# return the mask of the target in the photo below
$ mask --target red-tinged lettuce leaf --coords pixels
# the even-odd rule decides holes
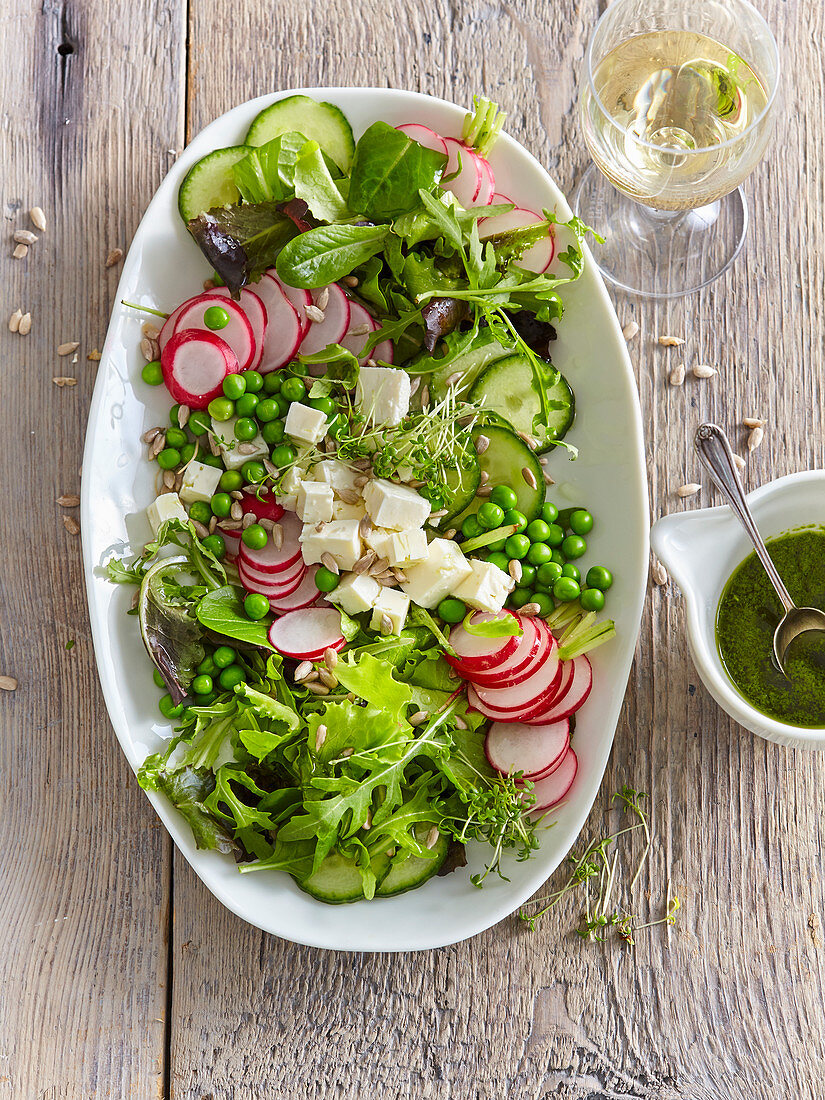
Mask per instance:
[[[423,345],[431,355],[435,350],[438,340],[442,337],[454,331],[458,326],[468,315],[468,307],[466,302],[450,297],[433,298],[422,307],[421,316],[424,328]]]
[[[205,806],[205,802],[214,789],[214,779],[211,774],[187,767],[171,774],[157,773],[151,783],[144,781],[143,787],[160,792],[170,801],[189,824],[198,848],[218,851],[225,854],[236,854],[239,848],[228,829],[219,821],[215,819]]]

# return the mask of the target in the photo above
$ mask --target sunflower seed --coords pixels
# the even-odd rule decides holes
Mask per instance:
[[[747,443],[749,452],[751,452],[760,446],[764,436],[764,431],[761,426],[757,426],[750,432]]]
[[[323,724],[319,724],[316,729],[315,746],[316,752],[320,751],[327,737],[327,726]]]
[[[325,664],[330,671],[333,671],[336,667],[338,663],[338,655],[336,651],[329,646],[324,652],[323,657]]]
[[[463,376],[463,372],[457,371],[448,376],[445,382],[446,387],[449,388],[453,387],[456,383],[460,381]]]
[[[479,477],[479,484],[483,485],[488,483],[490,479],[490,476],[487,470],[481,470]]]
[[[269,459],[265,458],[261,461],[267,474],[271,476],[277,476],[278,472],[278,469]]]
[[[70,516],[65,515],[61,517],[63,525],[67,532],[72,535],[76,535],[79,534],[80,528],[76,520]]]
[[[684,498],[694,495],[700,491],[701,485],[697,483],[686,483],[679,487],[676,492],[679,497]]]
[[[177,417],[179,428],[183,429],[188,422],[191,410],[186,404],[181,404],[178,409]]]
[[[69,387],[74,387],[77,383],[77,379],[69,376],[57,376],[52,378],[53,383],[60,388]]]
[[[143,442],[148,444],[152,442],[157,436],[161,432],[161,428],[157,427],[153,427],[144,432],[141,438]]]
[[[13,251],[12,255],[14,259],[22,259],[27,256],[29,249],[27,245],[23,244],[18,244]]]
[[[270,535],[273,545],[276,550],[280,550],[283,545],[284,534],[282,526],[276,523],[273,527]]]
[[[43,211],[40,207],[36,206],[29,210],[29,216],[32,223],[36,228],[42,232],[46,231],[46,219]]]
[[[28,245],[33,245],[39,238],[33,233],[27,230],[16,230],[13,235],[13,238],[16,243]]]
[[[79,496],[71,494],[63,494],[55,501],[62,507],[76,507],[80,505],[80,500]]]
[[[356,488],[362,488],[369,482],[370,478],[366,475],[360,475],[355,478],[353,483]]]
[[[639,326],[635,320],[631,320],[622,328],[622,333],[626,341],[634,338],[639,333]]]
[[[743,417],[743,425],[751,429],[754,429],[758,427],[764,427],[766,420],[758,417],[750,417]]]
[[[71,341],[59,345],[57,349],[57,355],[61,357],[66,356],[74,352],[79,346],[79,341]]]
[[[319,669],[319,675],[321,682],[331,689],[338,687],[338,681],[334,674],[327,668],[324,667]]]
[[[312,322],[317,323],[323,322],[325,316],[322,310],[316,306],[311,304],[306,306],[305,307],[305,314]]]
[[[521,562],[517,559],[511,559],[508,566],[508,571],[513,580],[518,584],[521,580],[523,572]]]
[[[238,531],[241,527],[241,522],[226,518],[221,520],[221,529],[227,531]]]
[[[532,617],[539,614],[541,610],[540,604],[531,602],[524,605],[520,608],[520,615],[525,616]]]
[[[350,275],[345,277],[341,280],[347,287],[354,288],[359,285],[359,281],[357,277],[353,275]]]
[[[230,509],[230,517],[237,521],[241,521],[244,515],[243,508],[239,502],[236,501],[232,503]]]
[[[480,497],[488,497],[491,495],[493,487],[489,485],[481,486],[476,490],[476,495]]]
[[[436,511],[432,512],[429,518],[431,524],[433,520],[437,521],[447,515],[447,508],[443,508]]]
[[[695,377],[701,379],[706,379],[718,374],[717,369],[707,364],[697,364],[692,367],[692,372]]]
[[[459,716],[454,717],[454,722],[457,728],[461,730],[467,730],[468,726],[466,722]]]
[[[255,515],[251,512],[244,515],[242,521],[242,530],[245,530],[253,525],[257,524],[257,519]]]
[[[18,686],[18,682],[16,678],[2,674],[0,677],[0,690],[7,691],[12,691],[16,690]]]
[[[323,684],[311,682],[306,684],[307,689],[312,693],[316,695],[323,696],[330,694],[330,688]]]
[[[307,661],[303,661],[295,668],[294,677],[295,682],[303,681],[313,670],[313,666],[311,662]]]
[[[217,517],[213,515],[209,520],[208,529],[210,536],[214,533],[217,527]]]
[[[369,567],[368,571],[370,576],[374,577],[384,572],[388,569],[389,563],[388,558],[382,557],[374,561]]]
[[[741,456],[737,454],[733,454],[733,461],[737,468],[740,472],[744,470],[746,465],[745,460]]]
[[[329,302],[329,287],[324,287],[318,294],[314,304],[322,311],[326,310]]]
[[[30,333],[32,325],[32,320],[31,313],[27,312],[21,317],[17,330],[19,335],[24,336],[28,335]]]
[[[425,842],[425,847],[428,849],[432,849],[438,841],[440,834],[437,826],[432,826],[427,835]]]
[[[123,257],[123,251],[121,248],[117,247],[111,250],[110,250],[106,258],[105,267],[108,269],[116,265]]]
[[[361,458],[354,461],[350,464],[353,469],[366,470],[371,467],[371,458]]]
[[[173,470],[163,470],[163,484],[168,488],[173,488],[175,483],[175,474]]]
[[[263,497],[268,491],[268,487],[262,485],[249,483],[243,486],[242,489],[242,494],[251,495],[255,496],[260,493]]]
[[[680,363],[674,367],[669,376],[669,383],[673,386],[682,386],[684,382],[686,373],[684,364]]]
[[[413,379],[411,383],[410,394],[411,397],[416,394],[421,384],[421,377],[419,376]]]
[[[451,528],[443,533],[442,537],[445,539],[454,539],[457,533],[457,529]]]
[[[419,710],[409,717],[408,721],[410,725],[417,726],[425,722],[429,719],[429,712],[423,710]]]
[[[173,487],[176,492],[179,491],[183,483],[184,471],[181,469],[176,472]]]
[[[406,574],[400,567],[393,567],[391,571],[396,583],[400,585],[406,583],[408,579]]]
[[[538,440],[533,436],[524,431],[520,430],[517,433],[520,438],[533,450],[537,449],[538,445]]]
[[[328,570],[336,575],[340,575],[340,572],[338,564],[330,552],[324,552],[321,556],[321,562]]]
[[[209,533],[208,528],[200,522],[196,520],[192,520],[190,516],[190,520],[199,538],[203,539],[207,537]]]
[[[160,332],[157,326],[150,322],[145,322],[141,329],[142,335],[152,340],[157,340],[159,336]]]
[[[346,758],[350,758],[354,754],[354,750],[352,747],[348,747],[341,751],[341,757]]]
[[[364,515],[359,522],[359,534],[361,538],[366,538],[373,530],[373,525],[371,520],[368,515]]]
[[[151,444],[149,452],[149,458],[152,459],[156,458],[160,451],[164,449],[166,441],[165,433],[162,431],[158,431]]]
[[[381,585],[385,587],[394,587],[397,582],[393,569],[388,569],[380,573],[373,575],[373,578]]]
[[[393,625],[391,620],[388,615],[382,614],[380,621],[380,632],[382,636],[390,636],[393,632]]]
[[[550,486],[555,484],[555,480],[547,471],[543,471],[543,479],[546,485]]]
[[[360,494],[359,494],[353,490],[347,489],[341,489],[338,493],[341,500],[345,503],[352,505],[357,504],[360,499]]]
[[[275,524],[272,519],[265,517],[259,517],[257,521],[260,527],[261,526],[269,535],[274,528]]]
[[[102,356],[100,350],[95,348],[87,356],[87,361],[98,362],[101,360]]]
[[[357,574],[363,574],[368,570],[377,557],[376,553],[372,550],[368,550],[354,563],[352,571]]]
[[[10,316],[8,324],[9,331],[13,333],[17,333],[19,328],[20,322],[23,316],[22,311],[18,308]]]
[[[657,559],[652,566],[651,573],[653,581],[656,585],[662,586],[668,583],[668,575],[663,565]]]
[[[215,282],[210,278],[208,278],[203,281],[202,287],[203,286],[204,293],[215,288]]]
[[[533,489],[537,489],[537,482],[534,474],[529,467],[524,467],[521,471],[523,480]]]
[[[217,441],[211,433],[208,436],[208,443],[210,451],[213,456],[218,456],[220,453],[220,447]]]
[[[245,455],[254,454],[257,449],[255,445],[250,442],[243,442],[238,445],[238,453]]]
[[[490,438],[484,435],[479,435],[475,440],[475,447],[477,454],[481,455],[490,447]]]
[[[430,398],[428,386],[424,385],[421,390],[420,400],[422,408],[428,407]]]
[[[658,343],[663,346],[668,347],[675,347],[684,345],[685,341],[683,338],[670,335],[663,335],[658,338]]]
[[[142,355],[147,362],[157,361],[159,355],[159,347],[157,342],[147,337],[142,337],[140,344],[140,350]]]

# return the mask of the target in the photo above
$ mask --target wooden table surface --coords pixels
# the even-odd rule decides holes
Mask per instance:
[[[218,905],[177,855],[128,768],[107,719],[93,663],[77,537],[65,530],[56,497],[78,492],[80,456],[96,365],[86,355],[102,345],[119,271],[104,266],[109,249],[126,247],[154,190],[190,136],[223,110],[260,93],[301,85],[370,85],[416,89],[468,105],[473,92],[487,93],[509,111],[508,127],[570,191],[587,163],[574,108],[585,43],[600,12],[601,0],[435,0],[428,4],[342,0],[10,0],[0,16],[0,137],[4,239],[0,259],[2,480],[9,508],[0,514],[2,609],[0,672],[20,680],[16,692],[0,692],[0,1100],[347,1098],[600,1098],[646,1100],[821,1097],[824,1052],[822,820],[825,757],[768,745],[727,720],[700,685],[687,655],[682,601],[674,585],[651,588],[611,764],[583,836],[605,829],[610,794],[625,783],[650,792],[657,840],[638,896],[655,917],[668,882],[684,902],[677,926],[640,933],[636,946],[582,943],[570,931],[579,909],[572,898],[532,934],[513,918],[461,945],[410,956],[347,955],[293,946],[249,927]],[[689,440],[700,418],[722,422],[744,451],[743,414],[767,417],[765,441],[749,460],[748,483],[823,465],[823,257],[825,253],[823,5],[795,0],[760,0],[778,38],[788,77],[776,145],[746,185],[753,219],[745,251],[728,274],[702,294],[664,306],[616,298],[620,320],[641,326],[631,346],[643,406],[653,515],[710,502],[707,489],[683,506],[675,487],[699,477]],[[49,225],[24,260],[12,260],[12,236],[34,204],[44,208]],[[677,361],[715,363],[719,377],[668,387],[668,368]],[[18,307],[33,314],[30,336],[8,333],[4,320]],[[79,362],[55,355],[59,343],[80,340]],[[655,340],[663,332],[685,336],[684,348],[665,350]],[[53,376],[77,377],[77,386],[58,388]]]

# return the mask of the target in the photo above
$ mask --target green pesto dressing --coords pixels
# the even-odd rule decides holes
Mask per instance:
[[[788,724],[803,727],[825,727],[825,636],[817,634],[802,635],[789,646],[785,663],[787,680],[776,667],[772,658],[773,633],[783,614],[782,606],[754,552],[730,576],[719,603],[716,628],[717,645],[725,667],[735,686],[750,703],[765,714]],[[810,606],[825,610],[825,529],[808,527],[779,536],[767,543],[770,555],[797,606]]]

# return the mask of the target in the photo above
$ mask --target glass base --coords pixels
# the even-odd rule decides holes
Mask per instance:
[[[574,213],[606,239],[603,244],[587,239],[596,262],[604,277],[620,289],[644,297],[664,299],[681,297],[705,287],[727,270],[742,249],[748,227],[748,207],[741,187],[711,204],[691,210],[674,212],[655,210],[634,201],[617,190],[595,166],[591,165],[582,178],[573,197]]]

